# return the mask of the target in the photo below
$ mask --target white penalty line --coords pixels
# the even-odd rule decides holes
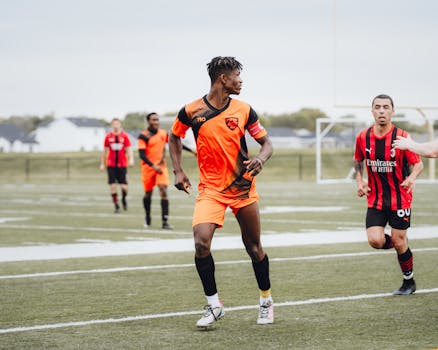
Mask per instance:
[[[196,310],[198,311],[188,311],[154,314],[124,317],[120,318],[113,318],[84,321],[70,322],[22,327],[0,329],[0,334],[15,333],[20,332],[46,330],[51,329],[74,327],[102,324],[106,324],[127,322],[174,317],[196,315],[203,313],[204,311]],[[379,293],[375,294],[363,294],[351,296],[346,296],[327,298],[317,298],[305,300],[274,303],[274,307],[295,306],[317,304],[336,302],[360,300],[388,297],[394,295],[391,293]],[[231,312],[259,308],[259,305],[245,305],[233,307],[225,308],[225,312]],[[416,294],[428,294],[438,292],[438,288],[433,288],[431,289],[424,289],[416,291]],[[403,298],[403,296],[396,296],[399,298]]]
[[[195,267],[195,263],[187,263],[185,264],[153,265],[129,267],[120,267],[104,269],[76,270],[26,274],[6,275],[0,275],[0,280],[9,279],[38,278],[41,277],[52,277],[68,275],[86,274],[110,273],[148,270],[169,269]],[[368,252],[345,253],[337,254],[328,254],[308,256],[283,258],[269,258],[270,262],[304,261],[309,260],[334,259],[337,258],[360,257],[378,255],[393,254],[393,251],[372,251]],[[251,260],[233,260],[229,261],[219,261],[214,264],[218,265],[248,264]],[[414,252],[419,252],[438,251],[438,247],[431,247],[429,248],[420,248],[411,250]]]

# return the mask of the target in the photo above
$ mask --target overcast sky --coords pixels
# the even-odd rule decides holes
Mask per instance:
[[[136,111],[157,111],[161,113],[179,110],[183,105],[205,94],[210,86],[205,64],[214,56],[235,56],[244,66],[241,76],[245,84],[239,98],[250,103],[259,114],[292,112],[304,107],[319,108],[335,117],[351,112],[369,115],[369,110],[336,109],[334,105],[369,105],[373,96],[380,93],[391,94],[397,105],[438,106],[438,0],[300,0],[258,0],[186,1],[112,0],[0,0],[0,116],[53,113],[58,117],[82,115],[109,118]],[[437,111],[426,111],[431,115],[438,115]]]

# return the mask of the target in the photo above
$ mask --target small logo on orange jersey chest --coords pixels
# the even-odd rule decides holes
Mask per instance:
[[[225,118],[225,122],[227,127],[231,130],[235,130],[238,126],[238,118],[236,117],[227,117],[229,118]]]

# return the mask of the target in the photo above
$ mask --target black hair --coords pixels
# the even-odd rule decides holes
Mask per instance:
[[[152,112],[148,114],[147,113],[146,117],[145,117],[147,121],[149,121],[151,116],[153,115],[157,115],[157,113],[156,112]]]
[[[377,99],[389,99],[391,103],[392,108],[394,108],[394,103],[392,98],[388,95],[384,94],[379,94],[381,95],[377,95],[372,101],[372,106],[374,105],[374,101]]]
[[[214,58],[207,64],[207,68],[212,84],[218,79],[221,74],[228,73],[236,69],[241,71],[243,67],[241,63],[237,61],[234,57],[225,57],[219,56]]]

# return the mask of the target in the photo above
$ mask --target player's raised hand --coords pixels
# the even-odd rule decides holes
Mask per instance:
[[[245,161],[244,160],[243,164],[246,165],[246,169],[248,173],[252,176],[255,176],[259,174],[263,168],[263,162],[260,158],[256,157],[253,158]]]
[[[175,186],[178,190],[183,191],[190,195],[190,192],[192,188],[190,181],[184,172],[174,172],[175,176]]]

